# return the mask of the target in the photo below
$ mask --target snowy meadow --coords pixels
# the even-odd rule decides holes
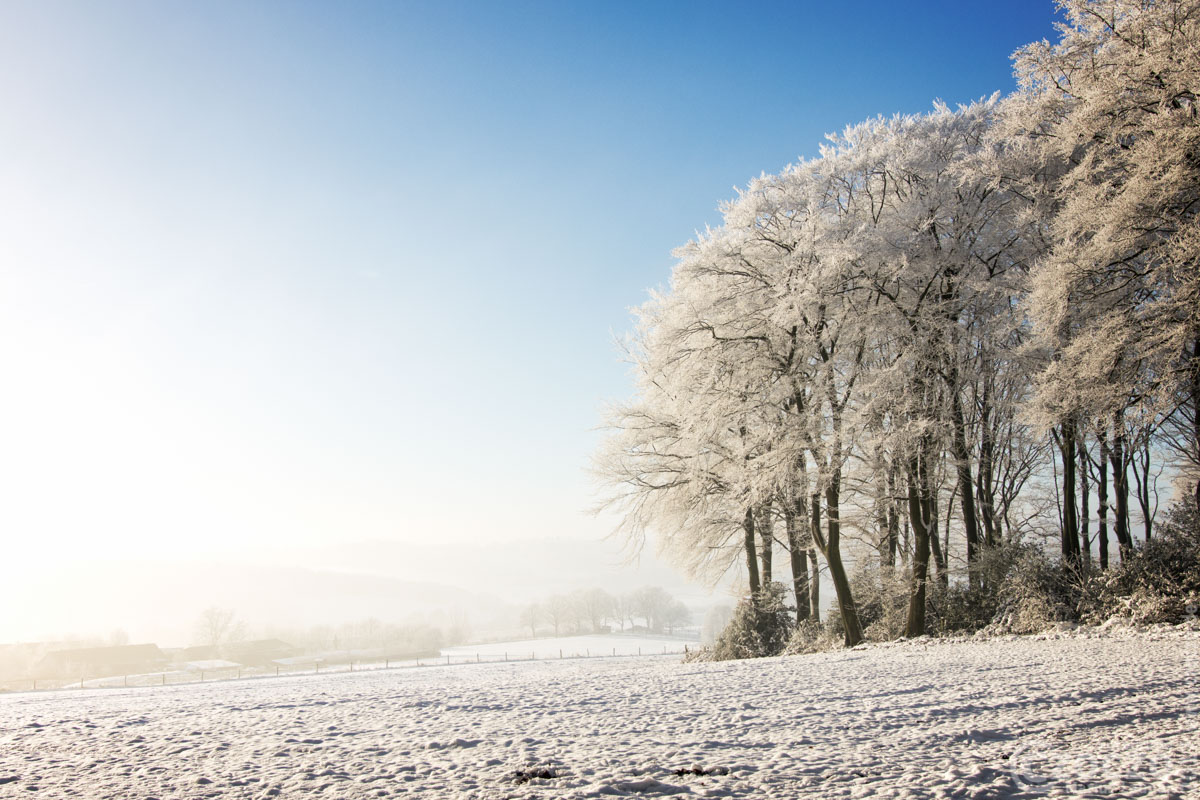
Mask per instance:
[[[1083,628],[1031,637],[909,641],[799,657],[689,664],[659,657],[524,662],[263,679],[161,688],[67,691],[0,697],[0,795],[84,798],[327,797],[583,798],[612,796],[990,798],[1039,796],[1200,798],[1199,625],[1190,623],[1147,630]]]

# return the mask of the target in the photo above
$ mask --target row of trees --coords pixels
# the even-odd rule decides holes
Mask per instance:
[[[607,632],[615,627],[624,633],[627,623],[631,632],[639,628],[646,631],[671,633],[677,628],[690,622],[691,614],[685,605],[660,587],[646,587],[620,595],[613,595],[600,588],[583,589],[567,595],[557,594],[522,608],[521,623],[534,638],[548,624],[556,636],[564,633]]]
[[[211,647],[220,652],[256,636],[281,639],[305,652],[319,652],[341,650],[379,650],[399,654],[434,655],[443,647],[462,643],[469,638],[469,628],[465,616],[460,613],[431,615],[426,621],[413,621],[403,624],[387,623],[371,617],[338,625],[316,625],[305,628],[269,626],[252,636],[244,621],[231,609],[213,606],[206,609],[196,620],[192,644]]]
[[[614,409],[597,466],[631,541],[639,547],[653,528],[661,550],[695,575],[716,576],[741,561],[753,599],[775,580],[774,552],[786,551],[798,622],[818,609],[818,561],[829,570],[846,645],[863,637],[842,547],[847,536],[865,544],[854,557],[909,576],[908,636],[925,632],[926,582],[958,574],[973,588],[986,589],[985,554],[1052,526],[1065,561],[1110,563],[1110,530],[1118,552],[1129,554],[1137,527],[1130,505],[1140,506],[1142,536],[1152,537],[1156,479],[1168,466],[1200,506],[1200,138],[1195,91],[1200,87],[1200,3],[1194,1],[1064,0],[1060,42],[1029,45],[1015,55],[1020,90],[953,110],[939,104],[930,115],[869,120],[831,138],[818,157],[756,180],[723,209],[724,224],[679,249],[670,288],[641,306],[629,350],[638,379],[636,400]]]

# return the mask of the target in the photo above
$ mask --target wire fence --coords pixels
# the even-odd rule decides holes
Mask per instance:
[[[699,645],[683,644],[681,649],[663,645],[661,649],[641,646],[618,652],[621,648],[572,650],[564,648],[554,651],[503,651],[483,650],[470,654],[462,651],[434,656],[343,660],[317,658],[262,666],[243,665],[201,669],[182,668],[124,674],[89,677],[86,673],[76,677],[33,677],[0,679],[0,692],[9,693],[90,689],[147,688],[225,681],[392,670],[463,666],[473,664],[488,664],[579,659],[605,659],[656,656],[686,656]]]

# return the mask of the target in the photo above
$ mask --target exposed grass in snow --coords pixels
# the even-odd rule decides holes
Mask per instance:
[[[805,656],[734,662],[682,664],[658,658],[550,660],[352,673],[127,690],[80,690],[0,697],[0,796],[290,798],[294,797],[569,798],[689,794],[728,797],[1200,797],[1200,631],[1177,627],[1146,632],[1098,629],[981,641],[920,641]]]

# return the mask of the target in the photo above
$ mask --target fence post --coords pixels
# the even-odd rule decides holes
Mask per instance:
[[[165,686],[166,684],[166,678],[165,671],[162,675],[162,685]]]
[[[448,654],[446,657],[446,664],[449,665],[450,665],[450,657]]]
[[[128,686],[128,677],[126,674],[123,678],[123,688],[127,688]]]
[[[505,652],[504,655],[504,660],[506,663],[508,659],[507,655],[507,652]]]
[[[390,659],[385,659],[385,669],[391,668],[390,667]]]
[[[279,665],[276,665],[275,671],[275,675],[278,676],[280,671],[280,669]]]

